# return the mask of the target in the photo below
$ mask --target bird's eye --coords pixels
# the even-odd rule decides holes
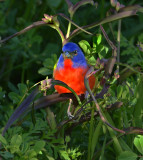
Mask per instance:
[[[74,52],[73,50],[74,55],[77,55],[77,50],[75,50]]]

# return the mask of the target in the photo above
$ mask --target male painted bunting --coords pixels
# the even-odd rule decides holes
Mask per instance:
[[[84,79],[85,75],[89,68],[88,64],[87,64],[86,60],[82,51],[77,44],[70,42],[68,42],[68,43],[64,45],[62,49],[63,53],[60,56],[56,67],[53,74],[55,80],[59,80],[64,82],[74,90],[77,94],[78,95],[85,94],[86,90],[84,83]],[[69,93],[71,92],[67,89],[61,86],[55,85],[55,89],[56,89],[58,93]],[[93,74],[89,79],[89,84],[91,89],[93,88],[95,83],[95,78]]]
[[[55,80],[59,80],[64,82],[65,83],[74,90],[77,94],[78,95],[85,94],[86,90],[84,83],[84,78],[89,68],[84,55],[82,51],[77,44],[70,42],[66,44],[65,44],[62,49],[63,53],[60,56],[56,66],[54,70],[53,76]],[[55,89],[56,89],[58,93],[69,93],[72,92],[62,86],[56,85],[55,85]],[[91,75],[89,78],[89,84],[91,89],[93,88],[95,83],[95,79],[94,75]],[[73,117],[70,112],[71,100],[70,101],[67,113],[69,117]]]

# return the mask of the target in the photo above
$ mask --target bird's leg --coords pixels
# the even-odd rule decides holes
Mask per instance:
[[[85,99],[87,99],[89,95],[89,94],[86,90],[85,95]]]
[[[67,112],[69,119],[72,119],[74,117],[71,113],[70,110],[72,102],[72,99],[70,99],[68,108]]]

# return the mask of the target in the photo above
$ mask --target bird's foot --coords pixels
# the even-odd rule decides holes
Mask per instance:
[[[74,116],[71,114],[70,110],[72,102],[72,99],[70,99],[69,106],[68,107],[67,114],[69,119],[73,119]]]
[[[69,119],[73,119],[74,117],[69,110],[68,112],[67,110],[67,114]]]

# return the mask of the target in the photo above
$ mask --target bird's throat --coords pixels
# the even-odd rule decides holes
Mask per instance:
[[[72,67],[73,63],[72,60],[67,58],[67,59],[64,60],[64,67],[68,68]]]

